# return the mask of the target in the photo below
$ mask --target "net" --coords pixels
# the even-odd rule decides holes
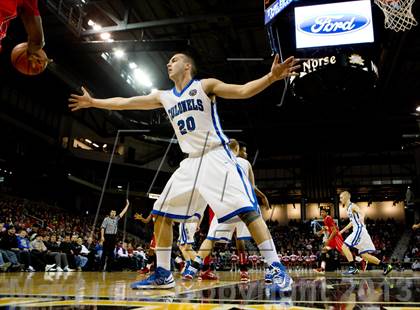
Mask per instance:
[[[385,28],[393,30],[397,32],[402,31],[410,30],[412,27],[417,25],[417,22],[415,18],[412,13],[412,7],[415,1],[416,0],[374,0],[375,4],[379,6],[383,12],[385,16]]]

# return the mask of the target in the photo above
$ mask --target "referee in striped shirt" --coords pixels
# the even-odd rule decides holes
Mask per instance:
[[[116,210],[111,210],[110,215],[105,218],[102,223],[101,228],[101,237],[100,242],[103,246],[103,252],[101,257],[100,266],[100,270],[104,270],[105,265],[106,263],[106,271],[111,271],[111,267],[113,259],[115,246],[117,242],[118,221],[124,216],[128,209],[130,203],[127,198],[125,207],[118,216],[116,214]]]

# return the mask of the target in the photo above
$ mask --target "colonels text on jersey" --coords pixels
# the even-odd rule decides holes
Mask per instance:
[[[203,152],[204,147],[208,150],[217,146],[228,143],[228,138],[223,134],[220,123],[215,104],[204,91],[199,80],[191,80],[179,93],[175,87],[170,90],[161,92],[160,96],[160,100],[168,115],[177,137],[178,141],[183,152],[191,155],[199,155]]]

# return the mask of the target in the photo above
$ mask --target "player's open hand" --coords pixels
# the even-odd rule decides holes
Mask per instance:
[[[141,214],[137,213],[135,213],[134,218],[136,220],[140,220],[140,221],[144,220],[143,216]]]
[[[84,87],[81,87],[83,94],[84,95],[81,95],[71,94],[71,97],[67,100],[71,103],[67,106],[71,109],[72,112],[85,108],[89,108],[92,107],[92,98]]]
[[[280,63],[280,58],[278,54],[277,53],[273,61],[271,69],[271,75],[274,81],[279,80],[286,78],[286,77],[297,76],[296,70],[297,70],[302,66],[298,65],[298,60],[296,59],[292,56],[288,58],[282,63]]]

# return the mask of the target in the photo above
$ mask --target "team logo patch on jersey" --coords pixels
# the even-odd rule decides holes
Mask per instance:
[[[195,89],[193,89],[189,91],[189,95],[191,96],[195,96],[197,94],[197,90]]]

